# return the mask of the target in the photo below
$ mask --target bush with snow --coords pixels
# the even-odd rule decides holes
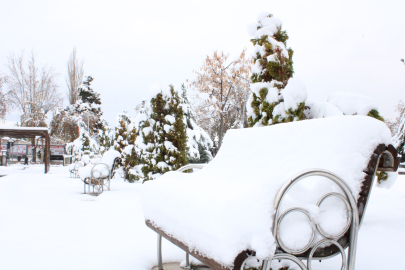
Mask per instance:
[[[73,159],[72,162],[77,162],[81,160],[84,155],[87,155],[91,157],[97,156],[99,153],[99,146],[97,142],[91,137],[86,124],[82,122],[79,122],[79,138],[78,138],[71,143],[67,143],[66,149],[67,153],[72,155]]]
[[[328,97],[327,101],[322,101],[314,99],[307,99],[306,104],[308,109],[305,112],[307,119],[321,118],[333,116],[350,115],[363,115],[372,117],[382,121],[385,120],[379,115],[378,108],[376,103],[372,98],[365,96],[353,93],[347,91],[345,92],[337,92],[333,93]]]
[[[188,149],[187,156],[190,163],[207,163],[212,160],[212,156],[209,150],[213,147],[213,143],[208,133],[198,126],[195,120],[195,113],[188,99],[187,94],[186,88],[183,84],[182,86],[181,105],[184,115],[183,121],[186,125],[187,133],[187,145]]]
[[[127,137],[128,136],[127,132],[127,125],[131,123],[130,119],[128,115],[124,113],[120,113],[117,118],[118,122],[118,124],[115,128],[115,132],[114,149],[119,152],[122,156],[125,148],[128,144]],[[122,166],[122,163],[119,165]]]
[[[127,142],[127,146],[123,149],[122,154],[122,160],[123,160],[122,164],[125,175],[125,179],[129,181],[129,182],[133,182],[141,179],[142,177],[139,171],[133,168],[139,165],[140,155],[135,143],[137,138],[137,131],[136,126],[131,122],[128,126]]]
[[[183,121],[183,112],[178,94],[171,85],[169,90],[162,90],[155,82],[150,89],[150,113],[146,120],[141,121],[141,125],[142,141],[137,139],[136,144],[141,149],[142,157],[142,171],[144,175],[144,181],[154,179],[167,171],[176,170],[188,163],[187,156],[187,140],[186,127]]]
[[[286,31],[282,30],[282,22],[268,13],[260,13],[257,19],[257,23],[249,25],[248,29],[249,35],[254,36],[251,40],[254,46],[254,50],[252,72],[251,78],[252,82],[251,87],[252,93],[248,100],[247,105],[248,120],[250,126],[266,126],[284,122],[288,122],[305,119],[304,109],[307,96],[306,88],[300,80],[293,78],[293,50],[286,47],[286,42],[288,38]]]

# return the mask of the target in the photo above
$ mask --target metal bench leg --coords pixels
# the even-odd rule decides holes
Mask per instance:
[[[270,263],[269,260],[263,260],[262,267],[261,269],[264,270],[269,270],[271,265],[271,261]]]
[[[184,268],[190,269],[189,254],[190,253],[186,252],[186,267]]]
[[[162,256],[162,236],[158,234],[157,239],[157,254],[158,266],[158,270],[165,270],[163,269]]]

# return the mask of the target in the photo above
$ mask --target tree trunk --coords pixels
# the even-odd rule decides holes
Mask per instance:
[[[221,112],[220,117],[220,128],[219,135],[218,150],[219,152],[220,147],[221,149],[223,134],[223,115]]]
[[[245,104],[242,104],[241,117],[240,122],[241,120],[241,127],[239,128],[244,128],[245,118],[244,116],[245,112]]]

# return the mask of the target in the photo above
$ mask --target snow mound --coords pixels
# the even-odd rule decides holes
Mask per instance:
[[[164,96],[170,96],[170,89],[164,89],[156,82],[154,82],[149,89],[148,93],[149,95],[149,99],[150,99],[154,98],[157,94],[161,93]]]
[[[333,105],[337,107],[346,115],[366,115],[372,110],[378,110],[378,107],[372,98],[361,95],[356,94],[349,92],[336,92],[329,96],[328,101]]]
[[[295,77],[291,78],[290,78],[287,85],[280,93],[284,100],[284,110],[287,111],[290,109],[295,110],[297,109],[300,103],[304,102],[307,98],[307,93],[305,85],[302,80],[299,79]]]
[[[145,218],[192,249],[216,261],[224,266],[232,266],[235,257],[244,250],[249,249],[255,250],[258,257],[262,259],[275,253],[275,241],[271,231],[274,198],[282,185],[293,176],[305,169],[316,168],[326,169],[340,176],[348,185],[357,199],[365,175],[363,171],[378,144],[391,144],[390,131],[383,122],[364,116],[339,116],[312,120],[300,121],[259,128],[228,130],[221,149],[215,158],[201,170],[192,174],[169,172],[157,179],[144,184],[141,199]],[[282,206],[281,214],[287,207],[298,206],[308,209],[309,213],[330,232],[338,231],[342,228],[343,212],[339,207],[327,211],[341,211],[334,214],[324,214],[324,209],[317,208],[316,203],[321,196],[329,192],[341,192],[332,182],[322,177],[313,177],[309,184],[299,183],[291,189]],[[305,240],[307,229],[299,219],[295,226],[280,229],[282,238],[289,247],[300,246]],[[297,239],[290,239],[289,235],[299,227],[303,234]],[[325,218],[336,217],[335,222],[328,222]]]

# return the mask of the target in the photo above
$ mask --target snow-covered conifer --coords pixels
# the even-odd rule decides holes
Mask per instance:
[[[81,160],[84,155],[88,155],[91,157],[93,157],[99,154],[99,147],[98,143],[90,136],[86,123],[80,122],[78,123],[79,127],[79,137],[71,143],[68,143],[66,149],[67,149],[67,153],[72,155],[73,157],[73,162],[76,162]]]
[[[127,131],[128,120],[129,120],[128,116],[124,114],[119,114],[118,117],[118,124],[115,129],[115,134],[114,149],[118,151],[121,155],[122,159],[121,166],[125,163],[123,151],[128,144],[127,137],[128,136]]]
[[[103,113],[102,113],[100,105],[101,105],[101,101],[99,96],[100,94],[95,92],[91,87],[91,83],[94,79],[90,76],[87,76],[85,80],[78,88],[79,98],[75,104],[70,106],[74,111],[82,117],[84,121],[91,125],[89,129],[91,135],[98,134],[98,131],[102,129],[103,123],[101,117]]]
[[[139,144],[142,151],[142,161],[143,165],[142,170],[145,176],[144,181],[153,179],[170,170],[176,170],[188,163],[187,156],[187,140],[186,127],[183,121],[183,113],[179,96],[172,86],[170,86],[170,91],[163,91],[157,84],[153,84],[150,90],[151,101],[150,102],[150,114],[147,120],[142,121],[142,143]]]
[[[136,126],[132,122],[128,127],[129,131],[130,131],[127,135],[127,141],[128,145],[124,148],[122,155],[123,164],[123,168],[125,175],[125,179],[129,181],[129,182],[133,182],[137,180],[140,180],[141,176],[137,170],[135,168],[139,163],[139,154],[137,150],[137,148],[135,144],[137,137],[137,131]]]
[[[102,121],[103,125],[101,129],[102,130],[99,130],[98,138],[100,147],[100,151],[102,155],[103,154],[107,151],[108,151],[112,144],[112,141],[113,137],[115,134],[112,136],[111,132],[112,130],[109,126],[107,121],[104,118]]]
[[[183,111],[184,116],[183,121],[186,125],[187,131],[187,144],[188,150],[187,155],[190,163],[208,163],[212,158],[211,152],[209,150],[214,146],[211,139],[207,132],[205,132],[202,128],[198,126],[195,120],[195,113],[188,99],[187,95],[187,91],[185,86],[183,83],[182,88],[181,103],[181,107]]]
[[[254,46],[254,51],[251,81],[251,87],[252,93],[247,103],[248,120],[250,126],[262,126],[305,119],[304,111],[305,107],[305,100],[307,96],[305,86],[299,81],[293,79],[293,60],[292,62],[293,50],[285,47],[288,36],[285,30],[282,30],[282,21],[265,12],[258,15],[257,22],[248,26],[249,35],[254,36],[251,40]]]

